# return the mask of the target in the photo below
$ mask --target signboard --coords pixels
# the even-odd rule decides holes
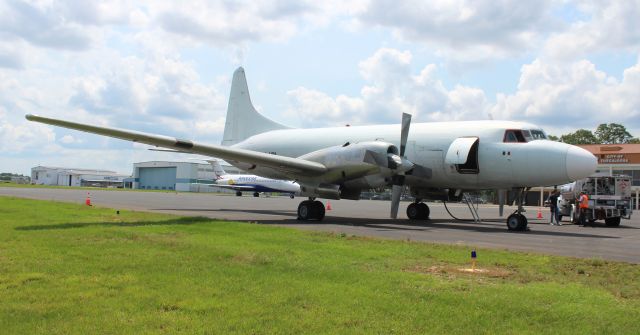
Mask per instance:
[[[623,154],[619,153],[607,153],[605,154],[597,154],[598,162],[600,164],[640,164],[640,153],[627,153]]]

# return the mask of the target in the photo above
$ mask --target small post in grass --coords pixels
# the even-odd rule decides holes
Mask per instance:
[[[472,272],[475,272],[476,264],[476,262],[477,254],[475,249],[474,248],[471,252],[472,270]]]

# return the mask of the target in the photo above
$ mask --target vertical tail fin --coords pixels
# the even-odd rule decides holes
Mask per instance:
[[[226,173],[222,167],[222,166],[218,160],[207,160],[207,162],[208,162],[212,165],[215,178],[217,181],[219,179],[226,174]]]
[[[290,128],[271,120],[260,114],[254,107],[250,98],[244,69],[240,66],[234,73],[230,93],[222,145],[229,146],[240,142],[249,137],[266,131]]]

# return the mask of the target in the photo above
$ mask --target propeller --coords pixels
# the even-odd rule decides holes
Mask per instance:
[[[404,187],[405,177],[405,172],[413,168],[414,164],[405,158],[405,151],[411,120],[411,114],[403,113],[402,117],[401,132],[401,136],[399,156],[395,155],[389,155],[389,159],[394,161],[396,165],[395,173],[392,177],[392,193],[390,217],[395,219],[397,216],[401,194]]]

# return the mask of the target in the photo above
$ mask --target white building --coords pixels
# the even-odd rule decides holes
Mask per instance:
[[[76,186],[112,187],[122,187],[124,178],[128,177],[127,175],[119,174],[113,171],[88,169],[38,166],[31,169],[31,183],[38,185]]]
[[[154,161],[134,163],[132,188],[137,189],[168,190],[195,192],[210,192],[227,191],[216,188],[210,186],[213,182],[215,178],[212,166],[207,163],[187,162]],[[227,165],[223,167],[227,173],[239,173],[239,169]]]

